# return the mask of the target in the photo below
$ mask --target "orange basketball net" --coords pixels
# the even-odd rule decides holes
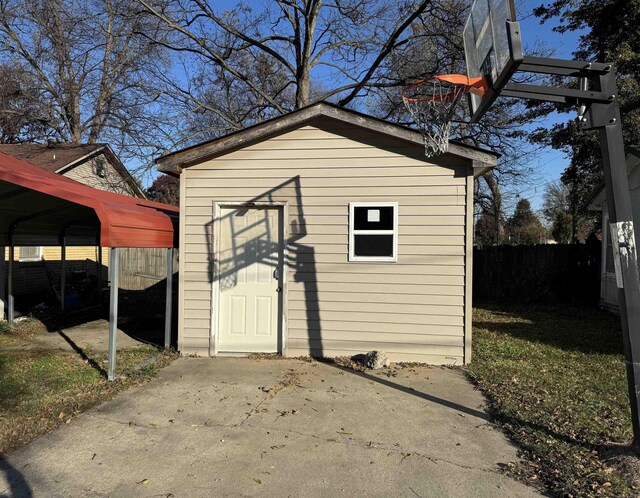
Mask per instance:
[[[463,95],[470,93],[481,96],[488,90],[487,82],[484,77],[472,78],[462,75],[453,74],[449,75],[442,75],[418,81],[405,87],[402,94],[404,104],[422,133],[424,138],[425,150],[425,156],[430,157],[446,152],[448,148],[451,121],[455,113],[456,107]]]

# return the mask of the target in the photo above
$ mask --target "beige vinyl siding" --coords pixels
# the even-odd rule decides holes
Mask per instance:
[[[130,196],[136,196],[132,189],[126,182],[122,176],[108,160],[104,154],[99,155],[72,167],[68,170],[61,172],[62,175],[94,188]],[[103,161],[105,172],[104,178],[96,174],[97,161]]]
[[[209,264],[213,233],[214,203],[287,202],[289,215],[287,256],[286,355],[293,356],[312,354],[330,356],[360,353],[376,349],[389,353],[393,361],[419,361],[436,364],[463,363],[465,339],[465,295],[468,233],[466,229],[468,189],[471,183],[471,162],[448,155],[433,165],[424,158],[422,148],[360,129],[324,120],[183,169],[181,176],[181,248],[180,347],[183,354],[209,355],[211,351],[212,287]],[[398,202],[398,263],[348,262],[348,203],[357,202]]]

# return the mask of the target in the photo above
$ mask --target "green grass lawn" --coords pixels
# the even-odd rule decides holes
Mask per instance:
[[[153,376],[174,358],[172,354],[161,351],[152,346],[145,345],[139,347],[117,351],[118,373],[123,375],[119,380],[107,383],[103,373],[96,366],[106,370],[106,353],[85,352],[89,359],[83,359],[78,354],[55,351],[0,351],[0,457],[65,423],[73,423],[73,418],[85,410],[115,396],[118,392],[143,382]],[[24,323],[12,330],[0,331],[0,347],[27,340],[39,330],[38,321]],[[156,361],[146,366],[139,366],[151,357],[157,357]]]
[[[628,448],[632,435],[620,326],[618,317],[594,309],[566,306],[502,306],[477,308],[474,312],[473,358],[468,372],[488,398],[496,420],[520,447],[528,463],[511,470],[529,480],[540,482],[556,496],[638,496],[629,473],[620,470],[620,462],[634,460]]]

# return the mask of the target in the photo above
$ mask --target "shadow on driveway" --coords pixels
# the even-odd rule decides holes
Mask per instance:
[[[4,485],[9,487],[0,490],[0,498],[33,498],[32,490],[21,472],[14,467],[4,458],[0,457],[0,474],[3,474]]]

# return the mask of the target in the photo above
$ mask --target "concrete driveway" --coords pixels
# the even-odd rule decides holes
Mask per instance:
[[[283,359],[199,359],[181,358],[163,371],[160,377],[74,419],[72,423],[0,460],[0,496],[145,496],[152,497],[269,496],[397,496],[415,497],[454,496],[520,497],[539,496],[536,491],[503,475],[500,468],[517,459],[515,448],[486,421],[483,397],[471,386],[459,370],[430,367],[404,367],[363,374],[322,363]]]

